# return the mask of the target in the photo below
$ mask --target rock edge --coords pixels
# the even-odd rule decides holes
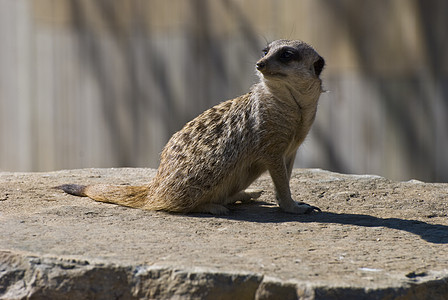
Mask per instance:
[[[319,170],[294,170],[291,187],[295,199],[309,202],[323,209],[323,213],[301,216],[283,214],[276,205],[271,180],[267,175],[256,182],[253,188],[262,188],[265,192],[257,203],[232,205],[230,215],[223,217],[199,215],[184,216],[134,210],[66,195],[50,188],[63,183],[114,182],[124,184],[145,183],[154,171],[149,169],[86,169],[41,173],[0,173],[0,224],[4,225],[0,233],[0,299],[310,299],[448,299],[448,261],[446,251],[448,240],[448,185],[411,181],[398,183],[376,176],[345,175]]]
[[[41,257],[28,254],[0,251],[0,299],[160,299],[348,299],[444,299],[448,293],[447,277],[396,288],[368,289],[344,287],[314,286],[308,283],[281,280],[259,274],[242,272],[226,272],[205,268],[195,268],[137,265],[122,265],[67,258]]]

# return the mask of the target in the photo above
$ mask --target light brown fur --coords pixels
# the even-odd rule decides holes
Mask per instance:
[[[297,149],[305,138],[315,118],[318,100],[322,90],[319,76],[325,62],[312,47],[300,41],[277,40],[271,43],[264,51],[265,55],[256,63],[260,82],[254,85],[249,93],[210,108],[185,125],[183,129],[173,135],[162,152],[159,167],[156,175],[148,185],[137,187],[127,186],[93,185],[88,186],[66,185],[58,187],[69,193],[80,196],[87,196],[95,200],[149,210],[160,210],[183,213],[194,212],[205,212],[215,214],[227,213],[226,204],[259,196],[259,193],[248,193],[243,191],[265,171],[269,171],[275,186],[279,206],[286,212],[302,214],[319,208],[296,202],[291,197],[289,182]]]

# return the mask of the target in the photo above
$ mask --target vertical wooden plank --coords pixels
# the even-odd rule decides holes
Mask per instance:
[[[17,11],[16,18],[16,52],[17,58],[16,62],[17,74],[16,82],[17,96],[15,100],[17,104],[17,110],[15,131],[17,130],[15,137],[17,142],[14,150],[16,159],[16,163],[15,170],[29,170],[31,163],[31,154],[32,150],[31,139],[31,130],[32,98],[32,79],[31,74],[32,66],[33,30],[31,16],[31,5],[29,1],[20,0],[15,2]]]
[[[15,37],[11,32],[15,31],[14,24],[15,26],[14,18],[16,13],[14,3],[6,0],[0,0],[0,63],[3,67],[2,70],[6,69],[10,70],[8,72],[0,71],[0,170],[9,170],[11,166],[15,163],[11,150],[13,146],[14,141],[10,141],[12,128],[11,124],[12,118],[13,107],[15,103],[14,99],[15,85],[14,67]]]
[[[3,1],[0,1],[0,37],[1,41],[0,52],[0,62],[2,66],[0,89],[0,116],[1,120],[0,127],[0,169],[21,171],[28,170],[31,162],[30,152],[32,151],[30,143],[31,89],[31,79],[29,75],[32,62],[31,58],[32,30],[30,19],[30,11],[29,2],[25,0],[13,1]]]

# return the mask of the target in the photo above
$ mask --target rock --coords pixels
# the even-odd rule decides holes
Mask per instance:
[[[448,184],[423,183],[418,181],[394,182],[378,176],[345,175],[320,170],[294,169],[291,187],[294,199],[320,207],[323,212],[299,216],[284,213],[276,206],[272,183],[268,176],[263,176],[251,187],[265,191],[259,200],[252,203],[231,205],[231,214],[219,217],[201,214],[180,215],[131,209],[64,194],[52,187],[65,183],[94,183],[141,184],[149,181],[155,170],[147,169],[85,169],[44,173],[0,173],[0,299],[256,299],[448,299]]]

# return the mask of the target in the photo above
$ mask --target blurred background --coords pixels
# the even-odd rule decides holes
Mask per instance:
[[[328,63],[323,74],[324,88],[329,91],[321,96],[316,122],[308,138],[298,152],[296,167],[312,167],[347,173],[376,174],[397,180],[419,179],[425,181],[448,182],[448,1],[436,0],[170,0],[0,0],[0,171],[45,171],[74,168],[97,167],[157,167],[159,155],[170,136],[202,111],[220,102],[246,93],[256,80],[254,66],[267,42],[281,38],[300,39],[312,44]]]

